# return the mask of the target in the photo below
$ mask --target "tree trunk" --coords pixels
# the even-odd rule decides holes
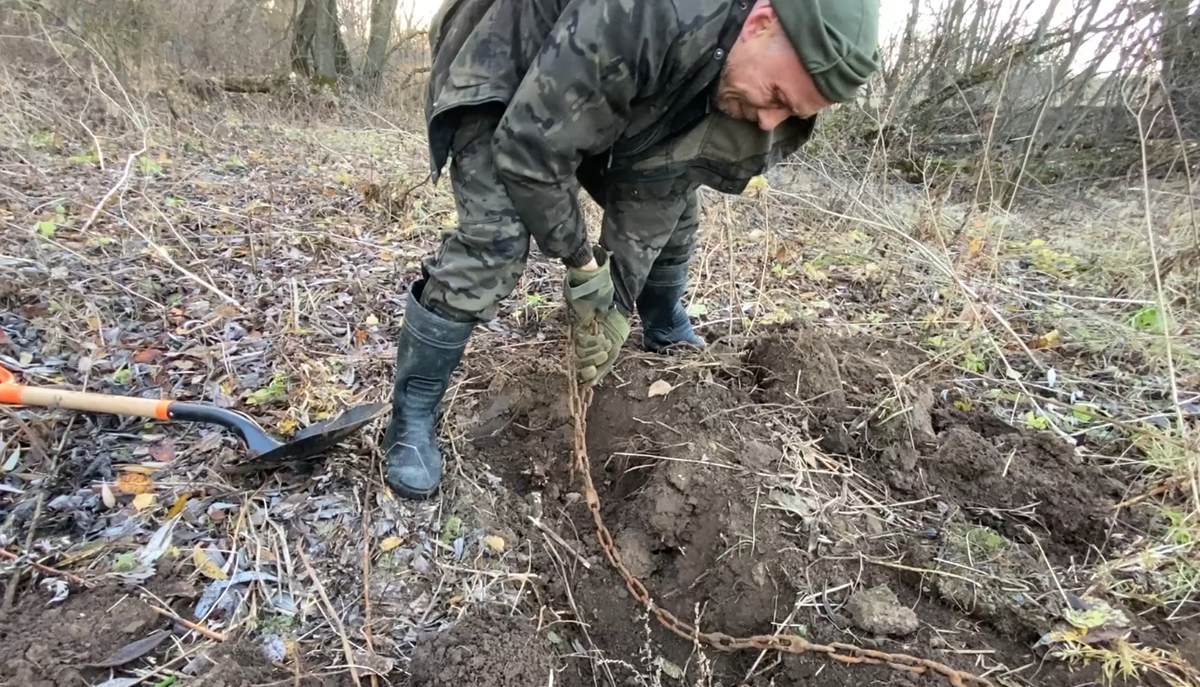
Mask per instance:
[[[1196,45],[1200,37],[1200,11],[1191,13],[1188,0],[1165,0],[1162,4],[1161,14],[1162,30],[1160,51],[1161,77],[1172,109],[1184,136],[1200,136],[1200,46]]]
[[[343,38],[337,8],[337,0],[304,0],[304,6],[300,12],[293,37],[291,55],[293,69],[322,84],[333,85],[342,77],[352,75],[352,70],[348,51]]]
[[[314,75],[318,82],[331,85],[337,82],[336,56],[338,28],[335,17],[336,7],[336,0],[309,0],[316,4],[315,15],[316,13],[315,30],[312,49],[314,68]],[[332,2],[334,11],[329,8]]]
[[[362,72],[362,86],[365,91],[376,95],[381,89],[383,73],[389,53],[388,47],[393,20],[396,12],[397,0],[373,0],[370,21],[370,33],[366,57]]]

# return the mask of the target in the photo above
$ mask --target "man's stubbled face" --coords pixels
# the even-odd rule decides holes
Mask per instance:
[[[716,99],[718,108],[729,116],[754,122],[764,130],[771,130],[791,116],[810,117],[833,104],[820,93],[786,36],[768,0],[759,0],[747,19],[729,55],[719,81]]]

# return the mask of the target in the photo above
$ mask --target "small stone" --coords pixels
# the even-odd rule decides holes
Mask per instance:
[[[919,628],[919,620],[916,614],[909,608],[900,604],[895,594],[885,584],[870,589],[857,592],[851,596],[846,606],[856,626],[866,631],[883,635],[903,636],[911,634]]]

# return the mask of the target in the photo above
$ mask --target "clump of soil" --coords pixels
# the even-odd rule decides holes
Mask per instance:
[[[530,622],[523,618],[492,612],[486,612],[465,618],[448,631],[429,638],[415,649],[410,668],[412,684],[418,687],[459,687],[463,685],[476,685],[480,687],[525,687],[532,685],[548,684],[549,676],[554,667],[553,656]]]
[[[0,613],[0,684],[28,687],[54,687],[102,682],[108,677],[109,669],[89,667],[92,663],[101,662],[129,643],[141,639],[166,626],[166,622],[123,588],[114,585],[72,592],[63,602],[47,605],[51,595],[39,592],[20,594],[16,606],[10,613]]]
[[[917,631],[920,622],[916,614],[911,608],[901,605],[894,592],[884,584],[857,592],[851,596],[847,603],[847,607],[856,626],[873,634],[904,636]]]

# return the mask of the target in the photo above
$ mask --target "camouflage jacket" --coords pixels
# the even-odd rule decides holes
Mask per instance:
[[[753,3],[749,0],[445,0],[429,31],[433,61],[428,84],[426,116],[434,181],[447,161],[458,108],[480,105],[498,105],[504,112],[493,141],[495,162],[513,203],[540,248],[559,258],[571,253],[586,241],[586,228],[577,202],[575,175],[580,164],[601,165],[609,181],[627,187],[628,194],[653,203],[701,183],[727,193],[740,193],[751,178],[798,149],[810,135],[814,120],[791,119],[770,132],[718,112],[712,94],[725,59]]]

